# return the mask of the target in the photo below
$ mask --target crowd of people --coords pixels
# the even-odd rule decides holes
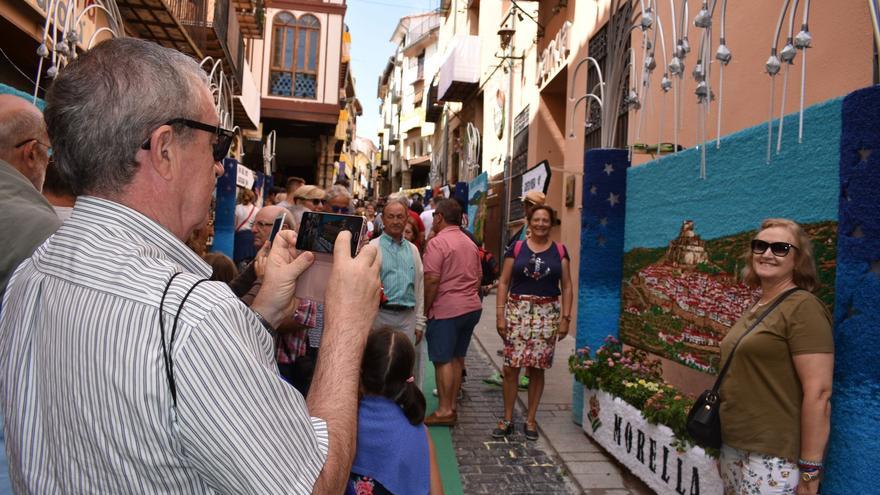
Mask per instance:
[[[242,189],[235,213],[235,259],[205,249],[212,195],[233,135],[221,128],[205,73],[190,57],[146,41],[126,38],[105,41],[66,66],[47,91],[45,113],[18,96],[0,95],[0,187],[7,237],[0,252],[0,392],[10,484],[19,492],[274,493],[444,493],[428,426],[455,426],[467,352],[496,270],[485,250],[466,229],[462,201],[434,194],[426,208],[399,192],[376,203],[357,204],[344,181],[324,189],[294,176],[264,196]],[[793,221],[774,220],[764,224],[750,247],[746,282],[762,288],[762,297],[722,341],[722,360],[733,359],[721,391],[724,445],[720,470],[730,493],[744,493],[769,482],[815,493],[829,428],[828,403],[833,355],[828,312],[810,292],[817,282],[808,238]],[[573,292],[567,248],[549,238],[558,218],[541,193],[525,196],[526,223],[506,248],[499,279],[495,321],[503,346],[503,416],[489,436],[501,439],[514,433],[513,411],[521,368],[527,368],[528,407],[522,432],[529,441],[539,438],[536,414],[557,341],[572,331]],[[364,216],[365,234],[358,253],[350,252],[351,233],[342,230],[334,243],[333,266],[322,302],[295,297],[297,280],[313,264],[315,254],[295,249],[298,228],[306,211]],[[732,345],[763,306],[793,286],[808,289],[789,298],[732,357]],[[425,358],[434,366],[439,407],[428,415],[423,390]],[[274,221],[284,219],[279,233],[270,241]]]

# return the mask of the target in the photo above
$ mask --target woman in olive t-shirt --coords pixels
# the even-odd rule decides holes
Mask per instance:
[[[720,469],[726,495],[755,494],[815,494],[818,490],[830,427],[830,402],[833,368],[833,342],[830,316],[823,303],[810,292],[818,285],[810,238],[797,223],[784,219],[769,219],[764,221],[748,252],[744,279],[749,285],[762,287],[762,295],[758,302],[735,323],[721,343],[722,364],[726,362],[735,343],[778,296],[791,288],[806,289],[792,293],[761,321],[759,325],[741,341],[733,355],[731,365],[720,387],[722,438]]]

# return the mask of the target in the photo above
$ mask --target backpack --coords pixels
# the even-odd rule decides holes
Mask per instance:
[[[513,251],[513,255],[514,259],[516,259],[521,250],[524,241],[520,240],[515,243]],[[565,258],[565,249],[563,245],[559,243],[553,242],[556,247],[561,260]]]
[[[482,271],[481,285],[483,286],[492,285],[498,277],[498,268],[497,263],[494,257],[490,252],[483,249],[484,248],[479,248],[480,259]]]

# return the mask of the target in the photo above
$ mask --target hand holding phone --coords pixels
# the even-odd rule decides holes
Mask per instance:
[[[356,256],[360,246],[360,240],[365,227],[365,220],[362,216],[305,211],[301,220],[296,245],[297,250],[313,252],[316,262],[297,279],[296,292],[297,297],[318,302],[324,301],[324,295],[333,265],[334,245],[339,234],[344,231],[350,232],[351,238],[349,243],[351,258]]]
[[[279,232],[266,258],[266,267],[261,288],[254,300],[251,307],[265,317],[271,324],[276,326],[281,321],[292,314],[296,308],[296,301],[294,297],[295,287],[300,276],[311,264],[314,258],[311,253],[296,253],[294,246],[296,238],[296,233],[290,229]]]

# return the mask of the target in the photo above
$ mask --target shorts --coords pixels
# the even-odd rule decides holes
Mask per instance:
[[[455,358],[461,358],[465,357],[475,327],[480,320],[482,308],[469,313],[448,319],[428,319],[425,336],[427,344],[429,358],[432,363],[449,363]]]
[[[800,473],[797,464],[791,460],[775,457],[770,455],[740,450],[724,444],[721,449],[720,456],[720,472],[724,487],[724,495],[795,495],[797,488]]]

